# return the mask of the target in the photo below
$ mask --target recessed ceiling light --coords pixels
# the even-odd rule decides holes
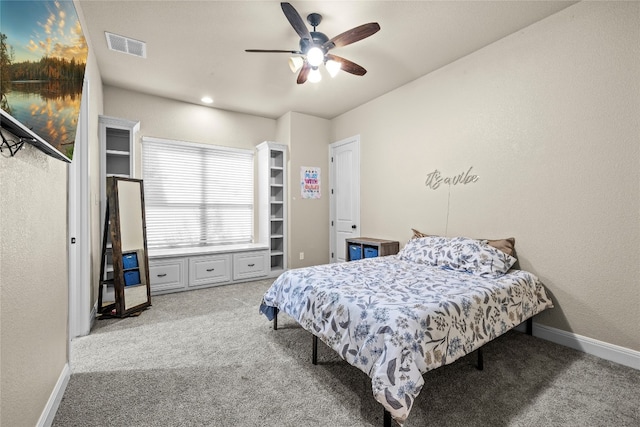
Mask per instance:
[[[213,99],[211,97],[205,96],[201,98],[201,101],[204,103],[210,104],[213,103]]]

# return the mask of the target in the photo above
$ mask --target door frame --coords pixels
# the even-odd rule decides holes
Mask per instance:
[[[69,343],[74,338],[89,334],[92,323],[90,265],[91,238],[90,227],[90,184],[89,109],[88,103],[89,95],[89,82],[86,78],[83,83],[83,89],[74,149],[73,159],[69,168],[68,179],[68,274],[69,287],[68,324]]]
[[[339,147],[349,144],[353,144],[353,148],[357,155],[357,181],[354,190],[357,193],[358,207],[360,203],[360,135],[354,135],[354,136],[337,141],[329,145],[329,177],[330,199],[330,209],[329,228],[330,232],[329,241],[329,257],[330,263],[336,263],[337,261],[336,251],[336,238],[335,225],[336,210],[334,194],[334,190],[337,184],[335,174],[335,168],[333,160],[335,150]],[[361,220],[360,216],[361,214],[360,209],[358,209],[356,224],[359,231]]]

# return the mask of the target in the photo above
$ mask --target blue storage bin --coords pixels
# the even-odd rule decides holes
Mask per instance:
[[[137,254],[135,252],[131,253],[128,253],[123,255],[123,268],[126,269],[137,268],[138,266]]]
[[[352,260],[358,260],[362,258],[361,246],[357,245],[350,245],[349,248],[349,255],[350,253],[349,259]]]
[[[365,247],[364,250],[364,257],[367,258],[377,257],[378,255],[378,249],[373,247]]]
[[[125,286],[130,286],[140,284],[140,274],[138,270],[131,270],[133,271],[128,271],[124,273],[124,278]]]

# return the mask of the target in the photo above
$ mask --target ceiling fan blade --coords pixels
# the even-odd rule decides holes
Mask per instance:
[[[305,60],[305,62],[298,76],[297,80],[297,84],[302,84],[306,82],[307,80],[308,75],[311,69],[311,67]]]
[[[312,40],[309,30],[306,25],[302,18],[296,10],[290,3],[282,2],[281,7],[286,17],[289,22],[301,39],[305,39]]]
[[[380,30],[379,24],[374,22],[361,25],[344,32],[334,37],[325,43],[324,43],[323,47],[328,50],[334,47],[340,47],[348,45],[368,37],[374,34]]]
[[[341,63],[341,70],[342,70],[355,75],[362,76],[368,72],[364,68],[357,64],[344,58],[331,54],[327,54],[326,57],[327,60],[332,60]]]
[[[301,51],[291,50],[272,50],[252,49],[246,49],[245,52],[254,53],[281,53],[298,54],[302,54],[302,52]]]

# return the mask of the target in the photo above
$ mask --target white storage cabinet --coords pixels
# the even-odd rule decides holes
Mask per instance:
[[[259,242],[268,245],[269,257],[267,268],[270,277],[276,277],[286,270],[288,254],[287,247],[287,202],[288,198],[287,159],[287,146],[273,142],[265,141],[256,147],[258,155],[258,220],[259,229],[258,238]]]
[[[268,265],[268,246],[261,244],[248,244],[216,247],[178,249],[149,250],[149,271],[151,290],[152,295],[189,290],[191,289],[222,285],[266,278],[269,272]]]

